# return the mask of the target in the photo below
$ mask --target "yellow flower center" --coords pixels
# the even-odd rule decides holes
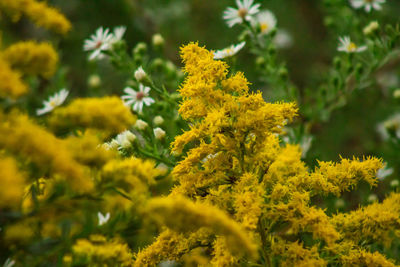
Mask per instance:
[[[266,32],[269,28],[268,24],[264,23],[262,23],[261,22],[260,27],[261,32]]]
[[[245,18],[248,13],[248,10],[245,8],[240,8],[238,11],[238,16],[242,18],[243,19]]]
[[[231,54],[235,51],[231,48],[227,48],[223,51],[227,54]]]
[[[350,51],[355,51],[357,49],[357,45],[355,43],[351,42],[347,47],[347,50]]]
[[[53,108],[57,106],[57,102],[53,100],[51,101],[49,102],[51,103],[49,103],[52,108],[53,106]]]

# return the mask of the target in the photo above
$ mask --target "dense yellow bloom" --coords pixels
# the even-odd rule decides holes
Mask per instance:
[[[5,60],[13,67],[26,74],[41,75],[46,78],[51,77],[54,73],[56,69],[58,61],[58,55],[52,45],[48,43],[37,43],[33,41],[29,41],[25,42],[19,42],[12,45],[5,50],[4,50],[2,55]]]
[[[193,233],[188,236],[175,232],[169,229],[164,229],[155,242],[143,250],[139,251],[135,257],[136,258],[134,266],[137,267],[146,267],[155,266],[163,260],[179,260],[181,256],[188,252],[195,247],[198,240],[203,236],[208,236],[209,234],[203,229],[197,232]]]
[[[115,207],[119,208],[124,207],[122,210],[130,208],[134,205],[142,205],[146,199],[150,196],[149,187],[150,186],[155,184],[155,178],[161,174],[161,171],[155,168],[154,162],[132,157],[131,158],[110,160],[101,170],[101,179],[100,181],[103,187],[115,187],[127,197],[123,197],[112,193],[105,195],[105,200],[104,198],[105,205],[111,209]]]
[[[238,266],[239,262],[239,258],[234,256],[230,253],[230,248],[229,250],[230,245],[224,237],[217,237],[213,245],[213,257],[210,263],[214,266]]]
[[[132,255],[127,244],[115,239],[108,241],[104,236],[98,235],[93,235],[88,239],[78,239],[72,248],[73,258],[76,259],[82,260],[87,264],[91,266],[132,266],[133,261],[132,259]]]
[[[30,120],[27,116],[14,113],[10,115],[5,115],[0,112],[0,147],[5,149],[25,159],[29,162],[33,162],[45,174],[49,174],[61,175],[68,183],[72,188],[78,192],[90,191],[93,187],[93,182],[87,175],[83,166],[76,162],[71,153],[66,147],[65,142],[59,139],[41,127]]]
[[[59,108],[54,111],[48,121],[50,126],[57,131],[78,128],[90,128],[102,130],[110,134],[120,133],[135,123],[135,117],[123,103],[121,99],[117,97],[104,97],[102,98],[87,98],[77,99],[71,102],[68,106]]]
[[[35,223],[34,221],[28,219],[28,220],[21,221],[7,226],[5,229],[4,238],[5,242],[10,244],[27,243],[34,237]]]
[[[337,214],[332,219],[333,224],[344,234],[346,238],[357,243],[363,240],[368,240],[382,244],[389,247],[396,236],[399,236],[398,230],[400,227],[400,220],[399,216],[400,210],[400,194],[392,194],[381,203],[374,203],[370,205],[346,214]]]
[[[14,99],[19,97],[27,93],[28,90],[26,85],[25,84],[21,79],[21,75],[19,72],[15,71],[12,70],[11,67],[8,62],[6,62],[0,55],[0,97],[4,98],[5,97],[9,97]]]
[[[347,255],[343,255],[339,258],[343,266],[360,266],[393,267],[398,266],[393,263],[393,261],[389,260],[383,255],[377,252],[372,253],[364,250],[362,249],[358,249],[354,248],[347,253]]]
[[[375,158],[368,158],[361,161],[357,159],[350,160],[342,158],[340,163],[324,162],[318,161],[319,166],[311,176],[312,180],[315,181],[313,185],[316,191],[332,193],[338,196],[344,191],[348,191],[354,187],[358,183],[363,180],[373,186],[377,184],[376,172],[382,167],[382,161]]]
[[[340,194],[355,187],[360,181],[366,181],[372,186],[377,183],[376,173],[382,166],[381,160],[370,157],[360,160],[341,159],[340,163],[318,162],[319,166],[312,172],[301,159],[301,150],[299,145],[282,145],[278,136],[284,127],[298,113],[294,103],[266,103],[260,92],[250,93],[246,79],[242,73],[228,75],[228,65],[221,61],[215,61],[211,52],[192,43],[181,49],[185,72],[189,75],[179,90],[183,98],[179,111],[183,118],[191,122],[190,129],[177,137],[171,146],[173,153],[184,154],[184,158],[174,167],[172,174],[178,183],[173,189],[169,197],[149,201],[149,214],[162,224],[180,233],[186,233],[205,226],[219,234],[216,240],[206,236],[197,239],[206,245],[211,264],[217,266],[238,266],[240,262],[250,263],[251,259],[235,252],[237,242],[229,239],[232,231],[228,231],[234,224],[244,236],[260,245],[261,256],[267,265],[272,264],[271,258],[278,259],[277,264],[284,266],[326,266],[331,253],[344,256],[328,261],[333,264],[349,263],[353,261],[364,262],[377,262],[386,260],[382,255],[368,253],[368,247],[356,250],[352,245],[348,246],[349,238],[359,243],[381,234],[388,238],[397,223],[394,218],[399,216],[399,204],[392,200],[394,216],[388,217],[386,212],[371,223],[362,220],[363,216],[353,216],[358,212],[364,215],[369,215],[361,210],[347,216],[330,216],[322,209],[312,204],[312,197],[319,194]],[[154,255],[153,246],[157,241],[139,254],[149,256]],[[353,250],[369,259],[362,261],[359,255],[354,259],[350,259]],[[179,249],[180,253],[190,255],[194,247],[189,246],[185,249]],[[184,257],[174,251],[171,258],[182,262]],[[311,239],[305,245],[299,242],[305,234]],[[176,243],[182,244],[185,236],[175,236]],[[366,230],[352,230],[364,222]],[[168,258],[167,254],[151,263]],[[376,236],[371,234],[376,228]]]
[[[83,133],[80,133],[76,136],[70,136],[65,139],[67,147],[72,153],[75,160],[82,164],[95,167],[101,167],[109,161],[117,157],[117,152],[113,150],[106,150],[102,145],[102,135],[92,130],[87,130]]]
[[[225,236],[230,244],[229,249],[234,251],[235,253],[244,254],[255,257],[256,253],[256,246],[252,243],[251,239],[242,228],[240,225],[230,218],[222,211],[212,206],[202,203],[195,203],[183,197],[175,196],[177,197],[161,198],[152,199],[148,205],[147,210],[152,217],[162,225],[165,225],[174,230],[181,232],[192,232],[201,228],[204,227],[210,228],[215,234]]]
[[[295,266],[299,266],[303,267],[314,266],[316,267],[321,266],[327,266],[327,262],[319,257],[317,247],[307,248],[304,247],[303,244],[296,242],[288,242],[281,240],[273,244],[272,249],[273,253],[282,257],[282,261],[280,266],[288,267]]]
[[[68,32],[71,28],[71,23],[67,20],[65,16],[56,9],[48,6],[45,2],[33,0],[0,0],[0,11],[3,11],[10,15],[14,21],[18,21],[21,15],[25,15],[33,21],[37,25],[53,31],[57,33],[64,34]]]
[[[25,184],[25,176],[20,172],[18,170],[16,163],[12,158],[4,157],[0,157],[0,209],[8,207],[12,207],[14,208],[19,206],[22,202],[24,192]]]

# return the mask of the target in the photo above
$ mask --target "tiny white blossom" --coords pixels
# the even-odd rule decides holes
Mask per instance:
[[[285,30],[278,30],[276,35],[273,41],[277,48],[284,49],[291,47],[293,44],[293,39],[291,35]]]
[[[344,207],[346,203],[345,202],[342,198],[340,198],[336,200],[335,203],[335,207],[339,209]]]
[[[142,112],[144,104],[148,106],[155,102],[151,97],[149,97],[150,88],[145,86],[141,84],[139,84],[139,91],[135,91],[130,87],[126,87],[123,91],[128,95],[124,95],[121,97],[124,102],[126,106],[131,106],[133,103],[132,109],[137,112],[140,113]]]
[[[113,31],[111,42],[112,44],[122,40],[122,38],[124,35],[126,31],[126,27],[124,26],[117,26],[119,27],[115,27]]]
[[[113,34],[109,33],[109,29],[103,29],[103,27],[99,27],[101,28],[98,28],[95,34],[91,35],[90,39],[86,39],[84,43],[84,50],[87,51],[94,51],[89,55],[89,60],[100,59],[104,57],[103,51],[106,51],[110,49],[110,46],[113,41],[114,37],[115,38]]]
[[[256,20],[260,28],[260,33],[264,35],[269,33],[274,29],[275,29],[277,22],[276,18],[273,13],[267,10],[261,12],[256,15]]]
[[[386,177],[391,175],[394,171],[393,168],[388,168],[386,162],[383,167],[377,171],[376,176],[377,178],[382,180],[382,179],[386,178]]]
[[[360,8],[364,8],[366,12],[370,12],[373,9],[377,10],[381,10],[383,8],[380,6],[386,2],[386,0],[350,0],[350,4],[351,4],[353,8],[359,9]]]
[[[142,66],[140,66],[135,72],[134,74],[135,78],[138,82],[143,82],[147,77],[147,75]]]
[[[108,151],[112,149],[111,145],[109,145],[111,144],[107,142],[105,143],[104,143],[98,146],[99,147],[103,148],[103,149]]]
[[[395,179],[396,180],[392,180],[390,183],[390,186],[393,187],[398,187],[400,183],[399,184],[399,180]]]
[[[140,129],[138,130],[143,130],[148,127],[148,124],[144,121],[140,119],[138,119],[135,124],[135,126],[134,124],[135,128]]]
[[[113,139],[109,144],[111,149],[117,149],[119,146],[119,144],[117,140]]]
[[[131,147],[132,143],[136,140],[136,135],[134,135],[131,131],[127,130],[117,135],[116,139],[115,139],[118,143],[121,148],[126,148],[124,149]]]
[[[92,88],[96,88],[100,86],[102,81],[101,80],[100,76],[96,74],[92,74],[94,75],[90,75],[88,79],[88,85]]]
[[[371,194],[369,195],[367,201],[372,203],[378,201],[378,198],[376,194]]]
[[[43,101],[44,107],[36,110],[36,114],[39,116],[52,111],[55,107],[62,105],[66,99],[69,93],[69,91],[65,89],[63,89],[51,96],[49,98],[47,101]]]
[[[156,125],[160,125],[164,123],[164,120],[162,116],[156,116],[155,118],[154,116],[153,123]]]
[[[339,45],[337,50],[342,52],[351,53],[356,53],[365,51],[367,48],[367,46],[358,46],[353,42],[351,41],[350,37],[346,36],[344,37],[340,37],[339,40]]]
[[[154,129],[153,130],[154,134],[157,139],[161,139],[165,137],[166,133],[164,130],[158,127]]]
[[[100,226],[106,223],[107,223],[110,218],[110,214],[109,212],[104,215],[100,212],[98,212],[98,222],[99,220],[98,225]]]
[[[365,35],[369,35],[379,29],[379,25],[378,21],[371,21],[365,28],[364,26],[363,32]]]
[[[12,258],[7,258],[3,265],[3,267],[13,267],[15,264],[16,263],[15,260],[10,259]]]
[[[254,0],[236,0],[237,8],[228,7],[224,12],[223,17],[226,21],[229,27],[233,27],[235,24],[239,24],[244,22],[245,21],[250,21],[252,17],[251,16],[259,12],[259,10],[260,4],[255,4],[253,5]]]
[[[160,46],[162,46],[163,45],[165,41],[162,35],[158,33],[154,35],[153,34],[152,41],[153,45],[157,47]]]
[[[238,52],[245,46],[246,42],[242,42],[236,45],[232,45],[224,49],[215,51],[214,54],[214,59],[221,59],[233,56],[234,55]]]

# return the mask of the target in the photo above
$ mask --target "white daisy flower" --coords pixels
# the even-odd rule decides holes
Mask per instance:
[[[380,6],[386,2],[386,0],[350,0],[350,4],[351,4],[353,8],[359,9],[360,8],[364,8],[366,12],[370,12],[373,9],[377,10],[381,10],[383,8]]]
[[[344,37],[340,37],[339,40],[339,46],[337,50],[342,52],[351,53],[356,53],[365,51],[367,48],[367,46],[358,46],[353,42],[351,41],[350,37],[346,36]]]
[[[249,21],[251,20],[251,16],[259,12],[259,10],[260,4],[255,4],[253,5],[254,0],[236,0],[236,3],[238,8],[237,9],[230,7],[229,7],[225,10],[223,15],[223,19],[225,19],[229,27],[233,27],[235,24],[239,24],[244,22],[245,21]]]
[[[275,29],[277,22],[276,18],[273,13],[267,10],[257,13],[256,20],[260,28],[261,35],[262,34],[266,34],[270,33],[273,29]]]
[[[111,42],[112,44],[122,40],[122,38],[124,35],[126,31],[126,27],[124,26],[117,26],[119,27],[115,27],[112,35],[114,37],[111,40]]]
[[[84,45],[84,50],[87,51],[94,51],[89,55],[89,60],[100,59],[104,57],[103,51],[106,51],[110,49],[110,46],[113,41],[115,37],[113,34],[109,33],[109,29],[103,29],[103,27],[101,27],[97,29],[95,34],[91,35],[90,39],[86,39]]]
[[[234,55],[238,52],[245,46],[246,42],[242,42],[236,45],[232,45],[224,49],[215,51],[214,54],[214,59],[221,59],[233,56]]]
[[[117,136],[115,139],[119,145],[120,148],[127,148],[131,147],[132,143],[137,139],[136,135],[131,132],[132,131],[127,130],[123,132],[117,135]]]
[[[44,107],[40,109],[37,109],[36,113],[38,116],[42,115],[51,111],[56,107],[62,105],[63,103],[66,99],[69,93],[69,91],[65,89],[62,89],[62,90],[52,96],[49,97],[49,100],[45,101],[43,101]]]
[[[133,103],[132,109],[137,112],[141,113],[143,108],[143,104],[147,105],[148,106],[155,102],[151,97],[149,97],[150,88],[145,86],[141,84],[139,84],[139,91],[135,91],[130,87],[125,87],[124,92],[128,95],[125,95],[121,97],[124,102],[126,106],[131,106]]]
[[[100,226],[106,223],[107,223],[110,218],[110,214],[109,212],[104,215],[100,212],[98,212],[98,222],[99,220],[98,225]]]

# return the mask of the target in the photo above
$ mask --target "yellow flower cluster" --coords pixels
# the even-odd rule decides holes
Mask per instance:
[[[6,61],[0,56],[0,97],[3,98],[9,97],[15,99],[25,94],[28,90],[27,86],[21,79],[22,75],[18,72],[12,70],[10,64]]]
[[[0,157],[0,175],[1,179],[0,196],[0,209],[8,207],[18,207],[21,203],[24,192],[25,184],[25,179],[24,175],[19,172],[16,162],[11,158],[7,157]]]
[[[213,206],[203,203],[194,203],[184,197],[178,196],[173,198],[155,198],[151,200],[147,207],[147,212],[161,225],[166,225],[171,229],[180,232],[192,232],[203,227],[211,229],[214,234],[225,237],[230,244],[229,249],[233,250],[237,253],[242,254],[246,254],[255,258],[257,252],[256,247],[250,240],[250,239],[241,228],[241,226],[233,220],[222,211]]]
[[[25,42],[19,42],[10,46],[2,52],[2,56],[11,66],[13,68],[17,69],[23,73],[28,74],[37,75],[41,75],[46,78],[51,77],[54,73],[56,69],[58,61],[58,55],[51,44],[47,43],[37,43],[33,41],[29,41]]]
[[[71,28],[71,24],[65,16],[56,9],[48,6],[45,2],[34,0],[0,0],[0,9],[9,15],[10,15],[14,22],[20,19],[21,15],[25,15],[29,18],[37,25],[53,31],[60,34],[66,34]]]
[[[73,189],[79,192],[87,192],[93,189],[93,183],[89,177],[85,174],[85,168],[74,159],[71,153],[66,147],[65,143],[43,128],[36,124],[25,115],[14,113],[7,115],[0,113],[0,147],[35,164],[41,171],[42,175],[59,175],[63,177]]]
[[[191,122],[190,130],[177,137],[172,144],[173,153],[186,155],[175,167],[172,173],[177,182],[169,197],[154,199],[145,207],[152,218],[167,229],[163,231],[154,243],[138,253],[136,266],[152,266],[161,261],[173,259],[179,262],[187,262],[190,257],[205,259],[214,266],[237,266],[244,263],[250,264],[258,259],[248,253],[259,247],[259,258],[270,267],[273,261],[280,266],[307,266],[346,265],[391,266],[389,261],[382,254],[369,252],[368,246],[355,245],[384,235],[384,244],[390,244],[392,231],[398,227],[400,207],[396,196],[389,197],[383,204],[376,204],[347,214],[329,215],[322,209],[312,203],[312,196],[330,194],[339,196],[345,191],[352,189],[362,180],[373,186],[377,183],[376,173],[382,166],[381,160],[371,157],[362,159],[343,159],[339,162],[318,162],[318,167],[311,172],[301,159],[301,148],[296,145],[282,145],[279,137],[283,127],[298,113],[294,103],[266,103],[260,92],[250,93],[247,81],[242,73],[230,74],[226,63],[212,59],[214,54],[194,43],[182,47],[182,59],[185,64],[184,71],[189,75],[179,90],[183,98],[179,111],[183,118]],[[235,251],[237,237],[241,244],[242,252]],[[301,242],[303,236],[309,236],[307,244]],[[197,234],[203,229],[207,229],[204,235]],[[378,209],[383,211],[378,217]],[[197,242],[192,242],[192,238],[197,238]]]
[[[88,264],[92,266],[132,266],[132,255],[127,244],[121,242],[117,240],[112,240],[108,241],[104,236],[98,235],[93,235],[88,239],[78,239],[76,243],[72,246],[73,257],[80,261],[84,264]]]
[[[102,98],[93,98],[77,99],[71,102],[68,106],[59,108],[54,111],[48,121],[50,127],[56,131],[64,131],[70,129],[77,129],[88,128],[101,130],[110,134],[115,134],[123,131],[133,124],[136,120],[135,116],[130,111],[123,103],[121,99],[117,97],[104,97]]]

